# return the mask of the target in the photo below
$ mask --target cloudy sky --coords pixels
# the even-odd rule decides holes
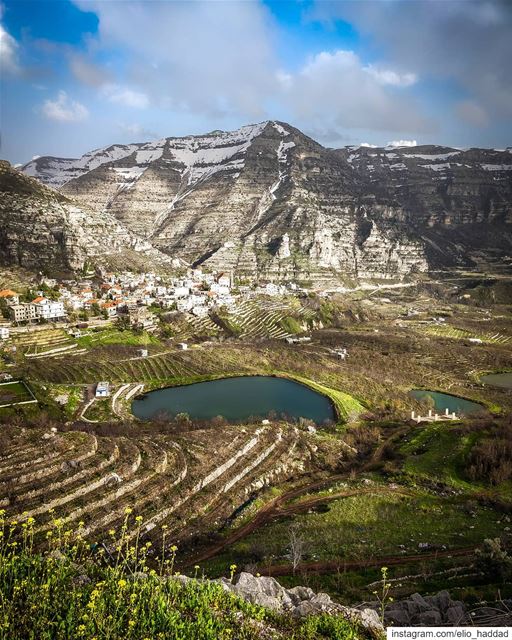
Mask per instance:
[[[327,146],[367,143],[382,145],[394,141],[503,148],[512,144],[512,1],[506,0],[189,0],[0,0],[1,156],[19,164],[37,155],[78,156],[91,149],[117,142],[128,142],[232,128],[268,119],[287,121]]]

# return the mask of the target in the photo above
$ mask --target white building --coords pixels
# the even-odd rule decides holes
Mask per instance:
[[[194,306],[191,310],[191,313],[197,317],[202,318],[207,316],[208,314],[208,307],[200,305],[196,305],[198,306]]]
[[[108,397],[109,395],[109,383],[105,381],[100,381],[102,382],[98,382],[96,387],[95,396],[98,398]]]
[[[190,287],[186,286],[176,286],[174,290],[174,299],[187,297],[190,293]]]
[[[40,296],[35,299],[32,302],[36,309],[37,318],[41,319],[50,320],[62,318],[66,316],[63,303],[59,301],[53,301]]]
[[[5,327],[0,327],[0,340],[5,340],[9,338],[10,332],[9,328]]]

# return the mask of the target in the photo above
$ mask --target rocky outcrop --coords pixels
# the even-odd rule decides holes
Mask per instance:
[[[233,581],[223,578],[217,580],[224,589],[254,604],[282,613],[288,613],[295,617],[302,617],[323,613],[341,616],[353,623],[362,627],[375,636],[383,635],[384,629],[376,612],[370,608],[359,609],[342,605],[333,601],[327,593],[316,593],[308,587],[298,586],[288,589],[280,585],[278,581],[271,577],[255,576],[246,572],[241,572]],[[184,576],[178,578],[185,583],[193,579]]]
[[[117,259],[125,265],[136,264],[140,261],[164,265],[170,262],[169,257],[154,249],[151,244],[126,229],[108,212],[96,212],[85,207],[78,207],[63,195],[14,169],[6,161],[0,161],[0,265],[24,267],[31,270],[50,271],[54,274],[63,274],[80,270],[92,262],[110,262]]]
[[[393,148],[348,147],[340,150],[326,149],[288,124],[270,121],[232,131],[180,138],[167,138],[151,143],[114,146],[88,153],[79,160],[40,158],[22,167],[24,172],[58,189],[81,207],[89,206],[99,215],[107,215],[160,251],[193,264],[278,279],[293,278],[327,282],[341,277],[399,279],[432,269],[479,263],[497,263],[512,250],[512,153],[508,150],[460,149],[432,146]]]

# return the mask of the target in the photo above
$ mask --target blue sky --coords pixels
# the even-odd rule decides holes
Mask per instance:
[[[502,148],[512,144],[512,4],[507,0],[279,0],[186,0],[0,0],[1,127],[2,141],[0,156],[21,164],[38,154],[76,157],[95,147],[231,128],[268,119],[283,119],[329,147],[363,143],[383,145],[395,140],[465,147],[482,146]]]

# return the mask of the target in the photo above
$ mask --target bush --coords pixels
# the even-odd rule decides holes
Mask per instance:
[[[512,478],[512,427],[509,425],[502,425],[496,427],[490,435],[483,438],[473,446],[468,456],[466,463],[466,473],[471,480],[477,480],[487,482],[493,485],[497,485]]]
[[[505,582],[512,578],[512,558],[505,549],[502,548],[502,544],[499,538],[493,539],[485,539],[482,548],[477,550],[476,555],[476,567],[483,572],[485,576],[494,581]]]

